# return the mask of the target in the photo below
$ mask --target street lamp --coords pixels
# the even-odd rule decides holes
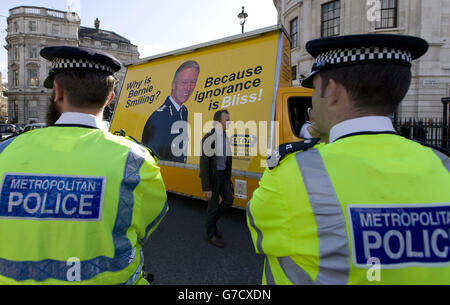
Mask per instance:
[[[242,35],[244,32],[244,25],[246,21],[246,19],[248,16],[248,14],[244,12],[244,6],[242,6],[242,11],[243,12],[239,13],[238,17],[240,20],[240,24],[242,27]]]

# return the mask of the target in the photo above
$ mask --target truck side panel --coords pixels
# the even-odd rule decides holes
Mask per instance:
[[[166,157],[166,150],[160,164],[167,191],[202,198],[201,184],[199,176],[199,162],[201,151],[201,140],[212,128],[213,115],[218,110],[225,109],[229,111],[231,119],[234,123],[227,131],[233,150],[233,165],[232,180],[235,191],[235,205],[245,208],[265,169],[267,152],[280,144],[278,134],[283,117],[275,113],[279,103],[278,88],[291,85],[290,55],[289,40],[282,29],[276,28],[265,32],[259,32],[240,39],[222,40],[218,43],[151,58],[128,66],[127,72],[116,108],[110,130],[114,133],[123,129],[126,134],[150,146],[158,154],[152,143],[147,143],[146,130],[155,116],[166,115],[158,121],[158,135],[168,139],[175,134],[176,138],[167,145],[174,156],[181,151],[170,147],[178,138],[181,142],[182,153],[187,153],[187,158],[181,161]],[[180,66],[189,61],[195,62],[201,67],[197,81],[191,84],[194,88],[186,102],[180,106],[186,109],[186,119],[169,98],[178,84],[174,77]],[[175,115],[180,125],[165,126],[166,122],[172,120]]]

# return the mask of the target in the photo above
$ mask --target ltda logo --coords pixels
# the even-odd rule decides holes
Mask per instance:
[[[257,144],[257,137],[253,135],[233,135],[231,139],[231,144],[236,147],[245,147],[252,148],[256,146]]]

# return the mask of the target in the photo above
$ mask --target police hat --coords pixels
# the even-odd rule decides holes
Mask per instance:
[[[89,70],[107,74],[108,75],[112,75],[121,69],[121,63],[114,57],[106,53],[96,50],[88,48],[67,46],[54,46],[52,47],[46,47],[40,51],[40,55],[44,58],[52,62],[52,67],[49,73],[49,75],[44,82],[44,87],[49,88],[53,88],[54,76],[58,73],[71,70]]]
[[[399,35],[383,34],[364,34],[362,35],[350,35],[333,37],[318,39],[310,41],[306,44],[306,49],[315,59],[311,74],[302,81],[302,86],[309,88],[313,88],[313,79],[316,74],[323,71],[347,66],[373,63],[380,64],[396,64],[404,66],[411,67],[412,60],[419,58],[427,52],[429,46],[427,42],[419,37]]]

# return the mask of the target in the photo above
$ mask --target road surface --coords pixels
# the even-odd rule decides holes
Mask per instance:
[[[146,271],[154,275],[154,285],[257,285],[261,284],[263,265],[263,256],[255,254],[246,222],[245,210],[232,208],[219,221],[218,226],[224,236],[225,248],[217,248],[206,241],[204,224],[206,209],[206,202],[199,200],[172,194],[168,194],[169,206],[169,211],[156,230],[150,237],[144,248],[145,264]]]

